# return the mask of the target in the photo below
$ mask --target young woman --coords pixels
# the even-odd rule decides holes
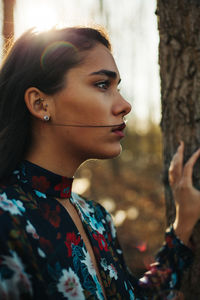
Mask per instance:
[[[124,262],[122,252],[118,243],[115,230],[110,216],[103,207],[93,201],[89,201],[71,192],[74,173],[83,162],[92,158],[112,158],[120,154],[121,150],[120,140],[124,135],[125,122],[123,117],[131,111],[131,106],[121,95],[118,89],[120,75],[112,55],[109,41],[104,32],[90,28],[74,28],[38,33],[29,31],[17,40],[4,62],[0,74],[0,175],[1,179],[0,194],[0,299],[7,299],[109,299],[152,299],[168,290],[179,289],[182,271],[192,262],[192,252],[187,245],[194,226],[200,215],[200,192],[193,187],[191,178],[194,164],[200,155],[200,150],[191,157],[187,164],[183,167],[183,156],[184,146],[182,142],[172,161],[170,172],[170,181],[177,207],[177,215],[175,223],[166,233],[166,242],[157,255],[156,261],[142,279],[138,280],[131,275]]]

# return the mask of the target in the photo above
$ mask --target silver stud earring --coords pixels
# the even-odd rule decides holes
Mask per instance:
[[[51,118],[47,115],[46,114],[43,118],[45,122],[49,121],[50,119]]]

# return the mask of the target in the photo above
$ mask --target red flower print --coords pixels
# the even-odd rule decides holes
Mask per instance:
[[[71,257],[72,255],[72,248],[71,246],[72,244],[77,245],[80,243],[80,236],[78,236],[78,239],[73,231],[71,234],[70,232],[66,234],[66,238],[65,245],[67,246],[68,250],[68,257]]]
[[[55,226],[53,227],[58,228],[60,226],[60,222],[61,220],[59,215],[60,211],[60,206],[58,205],[56,205],[56,210],[50,210],[50,206],[48,204],[44,203],[45,204],[41,204],[42,210],[43,210],[43,214],[44,218],[50,222],[52,226]]]
[[[95,234],[93,234],[94,239],[98,241],[98,243],[100,250],[103,250],[108,251],[108,246],[106,241],[103,235],[99,233]]]
[[[32,185],[34,189],[38,190],[43,193],[45,193],[45,191],[49,188],[50,184],[47,180],[46,177],[42,176],[38,177],[39,176],[33,176],[32,179]]]
[[[70,197],[71,193],[71,187],[72,181],[73,179],[62,177],[62,182],[55,186],[54,188],[55,190],[60,192],[61,196],[61,197],[68,198]]]

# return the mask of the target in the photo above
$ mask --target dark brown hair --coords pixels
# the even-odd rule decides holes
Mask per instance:
[[[50,95],[55,93],[62,89],[64,85],[64,79],[67,71],[81,62],[82,53],[93,48],[99,42],[111,50],[111,46],[108,38],[104,31],[99,29],[84,27],[70,27],[72,28],[56,29],[47,32],[37,33],[32,30],[27,31],[16,41],[5,59],[2,67],[0,71],[0,179],[7,177],[24,157],[30,143],[31,135],[31,131],[30,114],[25,104],[24,97],[25,91],[30,87],[36,87],[45,93]]]

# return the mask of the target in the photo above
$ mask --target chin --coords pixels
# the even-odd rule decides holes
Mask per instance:
[[[120,155],[122,151],[122,147],[120,144],[119,146],[114,148],[115,147],[113,147],[109,149],[104,149],[104,151],[95,154],[92,156],[96,156],[92,158],[101,159],[111,159],[116,157]]]

